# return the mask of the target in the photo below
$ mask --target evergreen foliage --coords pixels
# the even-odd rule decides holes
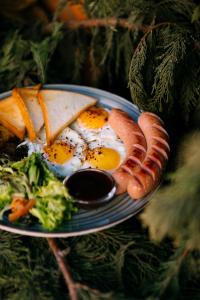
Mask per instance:
[[[45,83],[46,81],[46,74],[48,62],[50,61],[51,57],[55,50],[59,41],[60,41],[63,35],[62,36],[61,27],[62,29],[62,24],[58,23],[54,23],[52,26],[52,31],[51,35],[40,42],[31,42],[31,50],[33,57],[33,59],[36,65],[38,74],[38,77],[41,83]]]
[[[46,73],[47,65],[58,43],[62,37],[62,33],[61,30],[62,24],[55,22],[52,26],[52,30],[51,34],[45,37],[44,35],[40,33],[41,29],[41,26],[35,26],[32,30],[34,31],[33,40],[27,39],[26,34],[23,35],[18,29],[11,32],[8,35],[5,39],[3,44],[0,50],[0,82],[1,80],[0,89],[5,91],[11,89],[16,86],[29,85],[39,82],[44,83],[46,80]],[[39,33],[39,39],[37,33]]]
[[[59,278],[58,273],[55,268],[55,265],[44,241],[40,240],[36,241],[30,240],[28,246],[26,245],[27,239],[23,239],[16,235],[10,234],[5,232],[1,232],[0,243],[0,299],[18,300],[19,299],[25,300],[30,299],[39,299],[43,300],[51,299],[55,299],[55,292],[58,287],[58,280]],[[48,259],[52,263],[48,265]]]
[[[75,83],[107,89],[130,99],[142,109],[156,112],[164,118],[172,136],[171,173],[166,175],[164,187],[157,192],[141,216],[141,220],[149,229],[151,238],[162,243],[156,244],[150,241],[147,234],[134,219],[112,229],[105,231],[80,237],[58,240],[61,248],[71,247],[67,258],[73,272],[74,279],[80,282],[79,299],[112,299],[116,300],[131,299],[157,300],[162,299],[199,299],[200,293],[198,283],[200,279],[199,248],[199,207],[198,203],[199,193],[199,133],[185,142],[187,146],[181,146],[181,165],[177,166],[176,152],[179,140],[177,133],[177,124],[181,124],[181,138],[184,134],[185,125],[190,131],[194,113],[199,111],[200,103],[200,43],[200,11],[198,1],[188,0],[84,0],[84,6],[89,19],[72,26],[69,19],[61,25],[57,20],[64,1],[60,1],[60,6],[53,16],[45,9],[45,1],[12,1],[12,9],[9,1],[0,1],[1,14],[0,31],[0,88],[1,92],[11,89],[15,86],[24,86],[36,83]],[[67,291],[58,268],[45,240],[20,237],[2,231],[0,239],[0,299],[23,299],[66,299]],[[40,9],[36,22],[33,10],[35,2]],[[199,128],[199,118],[197,112],[193,125]],[[166,241],[166,237],[172,238],[173,243]],[[30,18],[24,17],[28,9]]]
[[[144,224],[148,225],[151,237],[159,242],[168,235],[175,240],[176,246],[184,242],[185,246],[189,249],[196,249],[200,250],[200,242],[199,235],[200,225],[199,216],[200,212],[199,205],[200,171],[200,159],[199,155],[200,139],[200,135],[198,131],[186,139],[185,143],[180,146],[180,165],[174,173],[168,175],[168,184],[157,192],[142,215],[141,217]]]
[[[114,290],[121,292],[125,290],[133,296],[137,297],[142,295],[141,286],[146,282],[153,280],[156,275],[155,269],[160,263],[161,259],[165,259],[166,250],[163,246],[155,245],[149,241],[145,232],[135,230],[128,226],[117,226],[119,227],[83,237],[76,238],[71,240],[70,245],[71,251],[69,257],[69,261],[74,274],[78,275],[76,280],[90,283],[91,287],[96,288],[100,287],[101,291],[107,292]],[[132,271],[134,268],[134,274]]]
[[[6,35],[2,34],[0,38],[2,43],[0,66],[1,89],[6,90],[15,85],[26,85],[35,82],[68,82],[100,86],[113,90],[116,81],[120,82],[117,92],[129,96],[127,85],[128,78],[132,99],[140,108],[150,110],[160,114],[167,120],[173,120],[174,116],[178,114],[178,119],[187,124],[195,108],[199,102],[199,83],[200,69],[199,40],[200,24],[198,16],[199,7],[192,1],[184,0],[154,1],[134,0],[124,1],[120,0],[114,1],[99,1],[85,0],[85,8],[89,17],[95,20],[104,19],[104,23],[100,25],[94,23],[87,28],[87,24],[71,30],[69,23],[64,24],[65,34],[62,39],[61,26],[55,23],[50,25],[44,24],[35,24],[27,30],[26,25],[12,24],[13,28]],[[49,60],[56,49],[55,55]],[[62,43],[56,47],[61,39]],[[114,18],[116,22],[110,23]],[[50,63],[48,70],[46,65]]]
[[[192,22],[198,21],[200,18],[200,5],[196,6],[193,12],[192,18]]]
[[[192,290],[189,290],[189,294],[184,294],[189,287],[187,284],[187,273],[183,276],[180,276],[181,272],[187,272],[187,269],[189,267],[188,264],[189,261],[195,261],[194,254],[186,252],[183,247],[176,249],[176,252],[171,256],[167,262],[163,262],[160,266],[158,273],[157,279],[154,284],[150,288],[150,296],[147,297],[147,300],[170,299],[191,299],[192,293]],[[195,293],[193,299],[195,299]],[[184,285],[184,290],[183,288]],[[198,300],[198,295],[197,298]]]

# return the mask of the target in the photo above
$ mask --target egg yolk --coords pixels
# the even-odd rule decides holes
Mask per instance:
[[[90,108],[81,113],[77,120],[78,123],[83,126],[89,129],[97,129],[102,128],[107,121],[108,119],[108,113],[105,109],[97,107],[90,107]]]
[[[120,157],[119,153],[115,150],[110,148],[99,147],[91,150],[88,150],[87,155],[87,161],[94,167],[105,170],[110,170],[114,169],[118,167],[120,163]]]
[[[43,148],[44,152],[48,155],[48,159],[51,163],[52,162],[59,164],[63,164],[69,160],[73,156],[74,150],[73,146],[69,145],[66,143],[62,141],[61,142],[57,142],[49,146],[46,146]]]

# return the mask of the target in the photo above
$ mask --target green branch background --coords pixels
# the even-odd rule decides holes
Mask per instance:
[[[200,241],[199,237],[200,227],[198,202],[200,187],[199,145],[200,61],[200,8],[198,1],[180,0],[109,0],[84,0],[84,7],[90,20],[103,20],[103,25],[99,26],[97,21],[72,28],[69,21],[58,23],[59,11],[53,16],[45,7],[45,1],[23,1],[0,1],[0,91],[3,92],[17,86],[24,86],[37,83],[73,83],[99,87],[123,96],[136,104],[142,109],[156,112],[164,119],[171,137],[171,156],[162,186],[139,217],[140,222],[134,218],[110,230],[75,238],[58,240],[60,247],[64,249],[70,247],[70,252],[67,257],[73,272],[74,279],[84,284],[79,292],[81,299],[144,299],[148,300],[165,299],[200,299],[200,292],[198,282],[200,278]],[[16,236],[1,231],[0,242],[0,299],[18,300],[41,299],[66,299],[67,291],[58,268],[45,240]],[[110,17],[117,22],[108,23]],[[35,15],[36,7],[41,13]],[[60,1],[60,11],[64,2]]]

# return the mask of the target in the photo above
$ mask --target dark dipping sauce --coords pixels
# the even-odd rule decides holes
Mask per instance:
[[[85,169],[76,172],[69,177],[65,182],[65,184],[68,189],[69,194],[74,198],[77,203],[85,205],[93,206],[97,206],[107,202],[112,198],[114,194],[116,189],[114,180],[111,175],[99,170],[93,169]]]

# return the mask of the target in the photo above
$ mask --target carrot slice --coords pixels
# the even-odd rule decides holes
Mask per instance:
[[[15,221],[21,217],[29,213],[29,211],[36,203],[35,199],[30,199],[28,200],[24,198],[13,197],[13,199],[11,204],[11,208],[12,212],[9,214],[8,219],[10,222],[14,222]]]

